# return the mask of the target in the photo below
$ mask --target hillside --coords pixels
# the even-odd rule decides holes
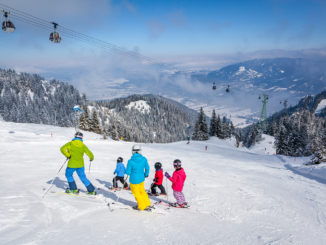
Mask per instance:
[[[120,139],[122,137],[126,140],[140,142],[151,142],[164,143],[183,140],[192,133],[193,127],[198,116],[198,113],[175,101],[160,96],[152,95],[133,95],[128,97],[117,99],[110,101],[104,101],[98,102],[99,118],[101,119],[103,127],[109,135],[116,139]]]
[[[233,141],[222,141],[215,138],[205,142],[191,142],[188,146],[185,141],[168,144],[143,144],[143,153],[148,159],[151,168],[149,177],[145,181],[145,187],[149,188],[154,176],[153,166],[156,161],[162,162],[164,171],[173,172],[172,161],[177,158],[181,159],[187,176],[183,191],[191,209],[166,209],[157,205],[158,211],[152,213],[130,210],[136,202],[129,191],[112,192],[107,187],[112,185],[112,179],[117,157],[121,156],[126,160],[130,159],[132,143],[104,140],[95,134],[85,132],[84,142],[95,155],[90,171],[87,156],[85,160],[86,174],[95,186],[100,188],[99,195],[95,198],[69,196],[63,193],[67,185],[64,173],[64,169],[56,176],[65,159],[58,149],[73,137],[75,130],[71,128],[65,128],[43,125],[0,122],[0,149],[5,152],[1,159],[0,184],[2,188],[0,211],[0,244],[7,244],[138,244],[241,244],[245,245],[276,244],[308,244],[321,245],[326,243],[326,199],[325,172],[325,165],[306,167],[302,165],[306,158],[289,158],[270,155],[259,154],[240,148],[235,148]],[[157,200],[174,201],[170,182],[163,181],[169,196],[150,197],[153,205]],[[43,200],[42,196],[55,177],[54,186]],[[77,184],[83,195],[85,188],[77,177]],[[111,203],[110,209],[106,203]]]
[[[82,97],[79,92],[71,85],[61,82],[55,80],[47,81],[43,78],[35,74],[21,73],[17,73],[12,70],[6,70],[0,69],[0,115],[5,121],[21,122],[45,124],[64,126],[73,126],[75,123],[75,116],[72,109],[76,104],[84,104],[85,98],[87,97]]]
[[[17,73],[12,70],[0,70],[0,116],[6,121],[43,124],[65,126],[73,126],[78,125],[78,121],[81,114],[77,114],[73,110],[74,105],[79,105],[83,108],[87,103],[90,113],[89,121],[93,120],[92,116],[95,112],[100,121],[99,125],[103,133],[117,140],[122,138],[127,141],[148,142],[157,142],[164,143],[182,140],[192,133],[192,128],[197,118],[197,112],[175,101],[160,96],[150,95],[135,95],[124,98],[107,101],[96,102],[86,99],[86,95],[80,95],[79,91],[69,84],[54,80],[48,81],[39,76],[25,73]],[[136,108],[132,103],[136,103]]]

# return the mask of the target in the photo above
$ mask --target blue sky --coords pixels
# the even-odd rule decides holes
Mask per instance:
[[[157,60],[174,64],[180,69],[216,69],[233,62],[260,57],[289,56],[300,56],[304,50],[318,50],[325,55],[326,41],[326,1],[322,0],[244,0],[240,1],[230,0],[203,1],[185,0],[95,0],[0,0],[0,4],[4,4],[42,19],[56,22],[60,25],[130,50],[134,50]],[[95,79],[94,70],[100,78],[96,78],[103,82],[107,79],[127,79],[120,75],[134,65],[120,57],[113,56],[103,51],[90,43],[86,45],[76,40],[63,37],[61,44],[52,44],[48,39],[50,31],[41,29],[23,22],[15,21],[16,31],[11,34],[0,31],[0,50],[1,54],[0,67],[9,68],[14,68],[19,71],[33,72],[55,77],[61,79],[78,80],[81,69],[86,79]],[[142,72],[147,68],[138,68]]]
[[[224,1],[196,1],[192,0],[184,1],[161,0],[149,1],[116,0],[110,1],[70,0],[68,6],[64,0],[55,1],[33,0],[28,1],[20,0],[0,0],[0,2],[49,21],[53,20],[72,29],[129,49],[137,49],[145,55],[158,57],[162,55],[188,55],[230,53],[274,49],[297,49],[324,48],[326,44],[326,34],[325,30],[326,22],[326,6],[323,0],[251,0],[236,1],[232,0]],[[44,45],[47,38],[43,31],[37,33],[34,27],[23,25],[17,21],[17,32],[10,37],[11,45],[17,45],[17,51],[20,47],[21,39],[26,37],[35,47]],[[71,40],[63,40],[75,47],[79,45]],[[40,39],[40,35],[44,35],[44,40]],[[30,35],[28,31],[32,33],[34,38]]]

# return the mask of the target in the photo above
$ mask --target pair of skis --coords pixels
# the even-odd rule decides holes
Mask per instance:
[[[182,205],[178,205],[177,203],[173,203],[167,202],[159,201],[154,204],[156,205],[162,205],[167,207],[180,208],[190,208],[190,206],[186,203]]]

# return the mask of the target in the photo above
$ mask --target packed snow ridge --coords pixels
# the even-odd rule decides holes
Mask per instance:
[[[130,104],[124,107],[128,108],[129,110],[131,109],[135,109],[144,114],[145,114],[149,113],[151,108],[148,104],[147,101],[142,100],[138,100],[138,101],[128,103]]]

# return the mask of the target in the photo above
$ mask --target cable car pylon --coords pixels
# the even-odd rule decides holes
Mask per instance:
[[[267,122],[266,123],[267,115],[267,107],[268,95],[264,94],[263,95],[263,102],[262,100],[263,105],[259,121],[259,127],[262,132],[264,132],[266,130],[266,126]]]

